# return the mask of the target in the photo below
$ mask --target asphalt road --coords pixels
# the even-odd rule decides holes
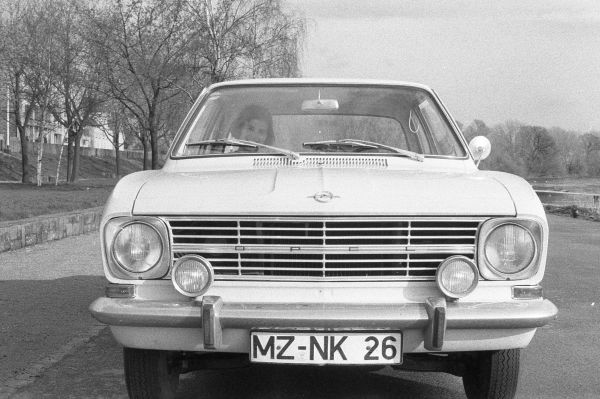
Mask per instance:
[[[0,254],[0,398],[127,398],[122,369],[121,350],[113,341],[108,330],[96,323],[88,314],[87,307],[92,300],[101,295],[104,287],[97,234],[92,234],[68,239],[23,250]],[[551,216],[550,254],[544,283],[545,295],[560,308],[558,320],[539,330],[530,346],[523,352],[518,398],[600,398],[599,368],[600,364],[600,224],[581,220]],[[183,379],[180,398],[341,398],[465,398],[460,378],[445,374],[397,372],[388,369],[369,373],[351,369],[298,367],[254,366],[246,369],[190,373]]]

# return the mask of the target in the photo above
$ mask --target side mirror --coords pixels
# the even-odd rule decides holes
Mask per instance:
[[[491,150],[491,144],[489,140],[484,136],[476,136],[471,140],[469,144],[469,148],[476,162],[476,165],[479,166],[480,161],[487,158],[490,154]]]

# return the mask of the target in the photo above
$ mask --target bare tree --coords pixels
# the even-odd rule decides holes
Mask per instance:
[[[126,140],[130,142],[134,140],[139,142],[142,148],[143,154],[143,169],[145,170],[150,169],[151,161],[148,156],[150,151],[150,139],[147,131],[140,127],[138,118],[132,117],[134,118],[126,118],[123,122],[123,127]]]
[[[581,143],[583,150],[583,155],[585,162],[586,173],[590,176],[600,176],[600,132],[590,132],[581,136]]]
[[[537,126],[523,126],[520,130],[517,140],[519,144],[519,153],[524,160],[527,167],[527,171],[529,176],[553,175],[559,172],[556,143],[545,128]]]
[[[120,164],[120,150],[125,147],[124,131],[128,125],[127,119],[131,117],[126,108],[122,104],[117,101],[111,101],[103,106],[103,115],[102,122],[99,126],[107,138],[111,143],[115,151],[115,173],[117,178],[121,177]]]
[[[161,121],[158,132],[159,146],[161,152],[167,152],[171,145],[176,133],[179,128],[189,109],[189,101],[183,96],[179,96],[172,99],[161,109],[161,113],[159,116],[159,120]]]
[[[157,168],[160,150],[169,146],[185,110],[206,84],[232,78],[278,76],[297,76],[301,44],[304,33],[304,20],[293,13],[283,12],[280,0],[259,0],[251,2],[240,0],[110,0],[94,4],[89,0],[0,0],[4,11],[0,18],[0,44],[2,72],[10,84],[14,118],[21,142],[23,181],[29,181],[29,147],[34,111],[39,108],[42,118],[42,132],[48,111],[67,131],[67,181],[75,181],[78,173],[80,141],[85,127],[96,124],[102,102],[109,98],[117,100],[135,118],[138,129],[136,136],[147,154],[151,151],[151,168]],[[42,151],[40,146],[38,167],[40,171]]]
[[[55,131],[54,124],[48,121],[46,117],[47,113],[47,105],[41,107],[41,109],[39,132],[38,136],[36,140],[37,146],[36,181],[37,187],[42,185],[43,178],[42,174],[43,170],[43,161],[44,145],[47,136],[51,134]]]
[[[253,14],[250,30],[253,44],[250,48],[250,64],[246,67],[251,70],[253,78],[266,77],[296,77],[300,75],[300,63],[301,51],[306,31],[306,23],[304,17],[292,12],[285,12],[280,1],[271,0],[266,3],[268,12]]]
[[[483,122],[472,125],[465,129],[466,131],[473,126],[478,126],[475,130],[470,133],[473,137],[479,135],[486,135],[491,142],[492,146],[492,151],[489,158],[483,161],[481,165],[481,169],[492,170],[499,170],[524,176],[527,176],[527,167],[523,158],[519,152],[519,145],[517,141],[520,129],[525,125],[517,121],[506,121],[508,122],[496,125],[490,129]]]
[[[144,133],[137,135],[146,151],[149,143],[152,156],[152,168],[158,167],[161,143],[170,143],[174,129],[169,117],[174,104],[182,103],[182,98],[192,102],[205,85],[230,78],[268,76],[294,76],[298,74],[298,59],[304,24],[302,19],[282,12],[280,0],[263,0],[252,2],[237,0],[177,0],[166,2],[159,0],[110,0],[92,20],[94,27],[93,44],[107,84],[104,88],[106,94],[122,103],[137,120]]]
[[[284,13],[280,0],[261,0],[257,1],[231,0],[187,0],[196,17],[197,35],[198,39],[194,43],[198,45],[202,60],[197,64],[204,72],[209,84],[234,78],[275,77],[293,77],[299,74],[299,57],[305,30],[305,20],[294,13]]]
[[[9,87],[12,103],[11,112],[14,116],[15,125],[19,134],[21,150],[22,182],[30,182],[29,162],[30,142],[35,134],[28,135],[27,130],[32,128],[32,121],[35,110],[40,108],[45,109],[50,95],[48,71],[48,49],[50,38],[51,16],[42,11],[43,2],[32,0],[27,1],[11,0],[3,0],[0,4],[4,11],[1,17],[0,35],[2,39],[1,52],[1,68]]]
[[[40,94],[37,99],[37,107],[39,110],[39,119],[33,118],[33,122],[38,124],[37,128],[39,132],[35,141],[37,144],[36,182],[37,186],[42,186],[42,170],[44,143],[47,136],[55,131],[55,125],[49,119],[49,110],[55,95],[53,88],[55,75],[51,72],[53,67],[51,58],[53,49],[53,40],[56,35],[56,24],[57,14],[51,8],[47,7],[48,3],[44,3],[37,11],[41,13],[43,17],[37,20],[37,27],[45,40],[41,40],[41,48],[39,48],[35,58],[32,58],[32,69],[37,71],[33,76],[29,83],[30,89],[34,89]]]
[[[54,88],[57,94],[57,100],[53,102],[51,110],[54,117],[67,131],[67,181],[72,182],[76,180],[78,175],[80,159],[80,144],[85,126],[95,125],[103,99],[99,91],[101,80],[100,72],[96,65],[88,44],[87,38],[89,17],[94,14],[90,4],[83,0],[57,0],[50,3],[50,7],[58,14],[55,22],[56,30],[54,45],[52,49],[53,60]]]
[[[160,0],[113,0],[108,3],[102,14],[102,18],[96,19],[96,33],[94,42],[107,84],[105,88],[108,95],[122,103],[137,120],[144,132],[140,136],[147,152],[147,139],[149,139],[152,155],[152,168],[157,168],[159,160],[158,135],[161,122],[159,117],[162,109],[169,100],[181,94],[181,88],[186,85],[187,78],[186,69],[182,62],[193,38],[191,28],[192,23],[183,0],[164,2]]]
[[[566,131],[560,128],[554,127],[549,130],[550,135],[552,136],[556,144],[557,151],[557,155],[560,161],[561,167],[564,173],[568,175],[578,175],[583,173],[584,165],[583,158],[584,152],[579,134],[572,131]]]

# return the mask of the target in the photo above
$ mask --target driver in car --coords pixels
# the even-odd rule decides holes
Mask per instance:
[[[272,146],[274,142],[273,121],[270,112],[264,107],[257,105],[248,105],[241,110],[238,116],[235,120],[232,129],[232,133],[233,137],[243,140],[251,141]]]

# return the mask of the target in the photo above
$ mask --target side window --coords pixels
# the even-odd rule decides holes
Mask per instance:
[[[187,144],[192,144],[199,141],[219,138],[219,127],[222,123],[222,119],[220,109],[221,105],[217,98],[212,97],[208,99],[204,106],[199,111],[196,116],[193,127],[190,132],[189,136],[186,140]],[[211,146],[201,147],[186,146],[183,155],[198,155],[202,153],[208,153],[213,152]]]
[[[431,147],[429,142],[425,131],[423,127],[420,119],[418,113],[411,109],[409,116],[409,129],[410,133],[416,137],[420,147],[420,152],[424,154],[432,154]]]
[[[461,150],[446,122],[442,118],[438,111],[434,108],[432,103],[427,99],[419,104],[419,109],[424,119],[428,129],[434,140],[438,155],[449,155],[460,156],[464,155]]]

